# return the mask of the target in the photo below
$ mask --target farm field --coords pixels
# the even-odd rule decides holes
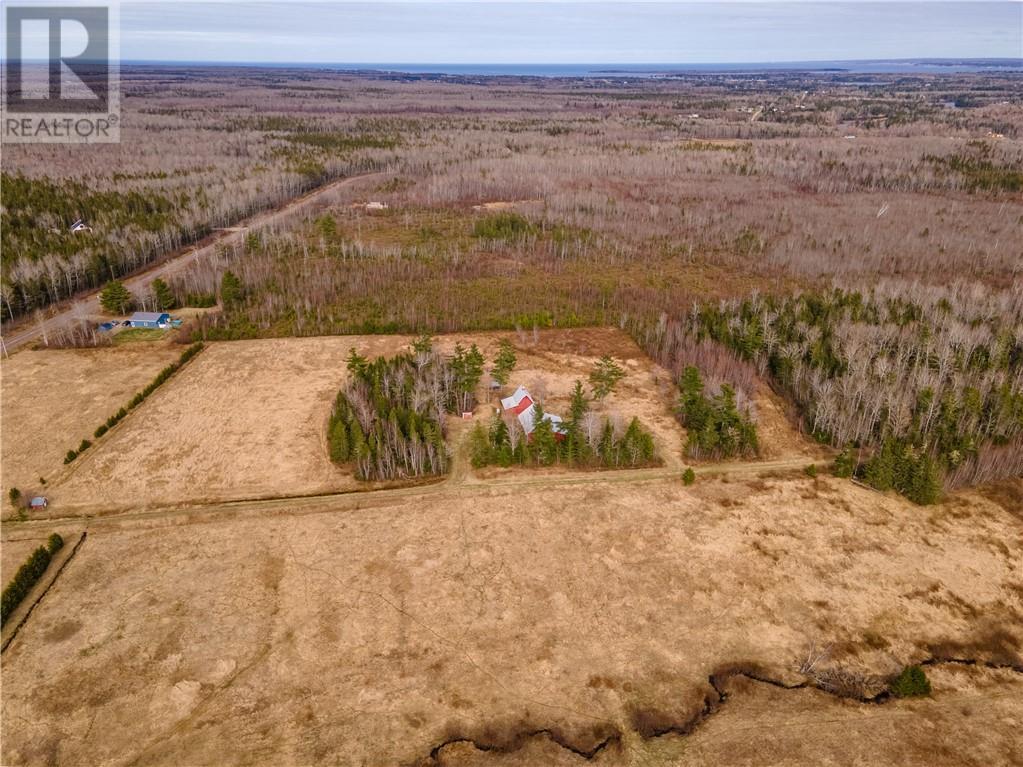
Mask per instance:
[[[105,439],[79,460],[68,475],[51,490],[52,499],[64,512],[145,508],[149,506],[239,498],[320,493],[354,488],[354,480],[328,460],[325,430],[332,402],[344,377],[346,356],[355,344],[372,353],[392,353],[408,339],[378,337],[362,339],[330,338],[212,344]]]
[[[24,351],[0,362],[0,390],[2,394],[2,423],[3,437],[0,455],[2,466],[2,491],[5,499],[10,488],[41,490],[40,477],[51,479],[62,469],[64,454],[86,438],[92,439],[94,430],[156,376],[158,372],[180,354],[181,348],[165,345],[148,345],[145,349],[127,347],[114,349]]]
[[[347,376],[346,359],[352,348],[367,356],[390,355],[408,349],[408,336],[346,336],[214,343],[59,477],[48,489],[53,515],[97,513],[265,497],[296,496],[365,489],[349,472],[329,462],[325,427],[335,395]],[[665,469],[682,470],[684,433],[671,412],[678,394],[668,372],[651,361],[624,333],[608,328],[521,333],[460,334],[436,338],[438,348],[449,353],[456,343],[479,345],[487,359],[493,359],[500,337],[513,338],[519,360],[506,392],[522,383],[535,393],[545,391],[549,412],[567,412],[570,391],[576,379],[584,382],[600,354],[611,353],[621,360],[627,376],[599,407],[602,413],[619,416],[623,423],[636,416],[651,430]],[[765,457],[813,456],[813,448],[795,435],[772,397],[764,393],[759,410],[765,426]],[[498,397],[477,407],[476,418],[488,423]],[[481,476],[515,474],[523,470],[486,469]]]
[[[1017,671],[932,665],[933,700],[862,704],[810,690],[787,691],[737,678],[720,683],[730,694],[691,736],[681,735],[715,695],[707,677],[732,665],[788,685],[806,681],[796,672],[812,641],[833,649],[822,665],[887,676],[911,661],[949,657],[1020,666],[1023,533],[1007,509],[979,495],[959,496],[929,510],[840,481],[822,478],[700,479],[691,489],[670,478],[630,484],[600,474],[588,482],[562,487],[448,484],[271,506],[237,504],[220,516],[189,510],[146,519],[106,518],[90,524],[90,537],[3,657],[3,763],[223,765],[248,763],[483,764],[573,763],[582,760],[537,730],[578,751],[593,751],[595,763],[699,764],[718,755],[729,764],[753,764],[799,740],[791,762],[870,761],[888,754],[901,764],[1009,763],[1017,747],[1000,735],[978,748],[973,736],[994,721],[1002,734],[1014,732],[1023,719],[1023,691]],[[463,740],[509,752],[482,754]],[[865,733],[853,742],[840,736],[851,731]],[[749,727],[769,727],[759,738]]]

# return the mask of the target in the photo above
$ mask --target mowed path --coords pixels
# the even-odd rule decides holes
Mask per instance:
[[[157,262],[121,280],[134,293],[144,292],[154,279],[171,277],[194,263],[213,256],[219,247],[240,244],[250,229],[276,224],[295,214],[326,204],[334,194],[361,181],[384,176],[385,172],[375,172],[348,177],[328,183],[275,208],[263,211],[238,222],[234,226],[218,230],[197,245],[186,246],[165,256]],[[9,353],[22,346],[83,318],[97,319],[102,316],[99,301],[99,289],[67,300],[59,305],[55,312],[41,320],[33,317],[22,318],[13,323],[5,323],[2,336],[4,347]]]

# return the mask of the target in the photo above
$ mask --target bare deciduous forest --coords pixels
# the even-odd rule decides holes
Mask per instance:
[[[728,74],[626,80],[345,74],[317,70],[135,70],[127,79],[125,141],[96,151],[85,168],[46,146],[13,148],[6,157],[4,215],[5,312],[12,317],[136,266],[239,215],[336,176],[379,170],[382,179],[291,229],[252,232],[243,245],[172,280],[178,305],[219,292],[225,269],[241,280],[222,308],[188,329],[197,338],[443,331],[609,324],[625,328],[677,377],[691,363],[701,368],[712,393],[727,383],[745,403],[757,377],[765,377],[797,405],[806,429],[837,448],[854,451],[861,470],[886,443],[904,461],[933,460],[946,488],[1018,474],[1023,470],[1023,236],[1023,83],[1010,75]],[[79,215],[88,217],[95,231],[79,239],[61,228]]]

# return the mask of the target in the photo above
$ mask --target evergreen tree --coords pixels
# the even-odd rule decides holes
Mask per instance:
[[[923,669],[917,665],[905,667],[901,673],[889,685],[891,692],[897,697],[901,698],[931,695],[931,686]]]
[[[359,352],[353,347],[350,351],[347,360],[347,369],[353,378],[365,379],[366,377],[369,364],[366,358],[359,354]]]
[[[709,416],[709,407],[704,394],[704,386],[698,369],[693,366],[687,366],[684,371],[680,384],[680,402],[679,406],[683,424],[688,430],[699,432],[703,430]]]
[[[570,422],[577,427],[581,425],[584,417],[589,410],[589,401],[584,391],[581,381],[576,380],[572,391],[569,410]]]
[[[458,410],[465,412],[472,410],[475,405],[475,393],[483,373],[484,365],[484,358],[478,347],[474,343],[467,352],[460,344],[456,344],[454,354],[451,359],[450,364],[454,377],[455,398],[454,407]]]
[[[507,385],[511,374],[515,367],[517,362],[515,351],[510,341],[506,339],[502,339],[499,344],[499,349],[497,353],[492,371],[492,379],[503,387]]]
[[[557,459],[557,440],[554,433],[552,423],[545,417],[545,413],[541,404],[537,402],[533,405],[534,413],[533,430],[529,437],[531,444],[531,450],[537,462],[541,465],[553,465]]]
[[[894,488],[897,467],[899,462],[898,451],[895,440],[887,438],[882,441],[881,447],[867,463],[864,470],[864,479],[866,483],[883,492]]]
[[[941,474],[936,461],[927,454],[920,454],[912,463],[906,483],[898,489],[911,500],[920,505],[930,505],[939,501],[942,493],[942,483]]]
[[[124,284],[117,280],[113,280],[106,285],[101,291],[99,300],[102,307],[107,313],[114,314],[124,314],[128,312],[134,304],[134,297]]]
[[[221,280],[220,293],[221,302],[225,307],[229,307],[238,303],[241,299],[243,294],[243,290],[241,282],[237,276],[229,270],[224,272]]]
[[[330,432],[330,456],[332,461],[339,463],[344,463],[348,461],[350,456],[349,448],[348,427],[346,423],[342,420],[338,420],[333,423]]]
[[[477,423],[470,432],[469,443],[469,450],[471,463],[474,468],[480,468],[493,462],[493,453],[490,439],[485,428],[481,423]]]
[[[612,465],[617,466],[619,462],[613,430],[610,420],[605,422],[598,448],[598,453],[603,464],[608,466]]]
[[[601,400],[614,391],[619,381],[625,376],[625,372],[610,355],[603,355],[595,365],[589,377],[590,384],[595,399]]]
[[[704,385],[697,369],[690,366],[685,369],[680,384],[679,414],[688,433],[687,450],[693,456],[723,457],[755,454],[759,446],[756,428],[749,417],[737,410],[734,390],[726,384],[722,384],[720,393],[708,401],[704,393]]]
[[[151,287],[155,299],[157,311],[166,311],[175,308],[175,298],[170,288],[164,280],[157,278],[153,280]]]
[[[335,238],[337,233],[337,228],[336,221],[332,215],[325,213],[316,220],[315,225],[321,236],[325,239],[329,241]]]
[[[493,424],[490,433],[490,438],[493,445],[499,448],[510,444],[510,434],[506,423],[500,415],[495,414]]]

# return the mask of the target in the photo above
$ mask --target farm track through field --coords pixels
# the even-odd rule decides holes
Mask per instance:
[[[642,483],[676,479],[681,482],[679,470],[661,468],[578,472],[489,479],[480,479],[454,466],[449,477],[432,484],[393,488],[314,495],[246,499],[154,509],[145,511],[52,517],[22,522],[5,522],[3,540],[14,540],[18,532],[57,525],[81,525],[92,533],[130,528],[145,527],[149,523],[189,524],[230,519],[238,515],[250,520],[254,514],[275,515],[299,515],[333,513],[413,503],[432,498],[457,498],[480,493],[504,495],[525,487],[546,487],[604,483]],[[798,457],[786,459],[743,463],[725,463],[693,468],[698,477],[747,477],[767,473],[793,471],[804,468],[810,459]]]
[[[123,276],[122,281],[130,291],[138,292],[146,288],[155,278],[165,278],[179,272],[189,264],[215,254],[217,248],[242,242],[249,230],[278,223],[290,216],[325,201],[333,193],[364,180],[384,176],[386,172],[378,171],[335,180],[272,208],[262,211],[240,221],[233,226],[220,229],[196,244],[189,245],[167,254],[130,275]],[[74,297],[48,309],[52,314],[41,321],[31,317],[20,318],[10,327],[4,322],[3,343],[7,353],[75,321],[84,314],[93,318],[101,317],[98,289]]]

